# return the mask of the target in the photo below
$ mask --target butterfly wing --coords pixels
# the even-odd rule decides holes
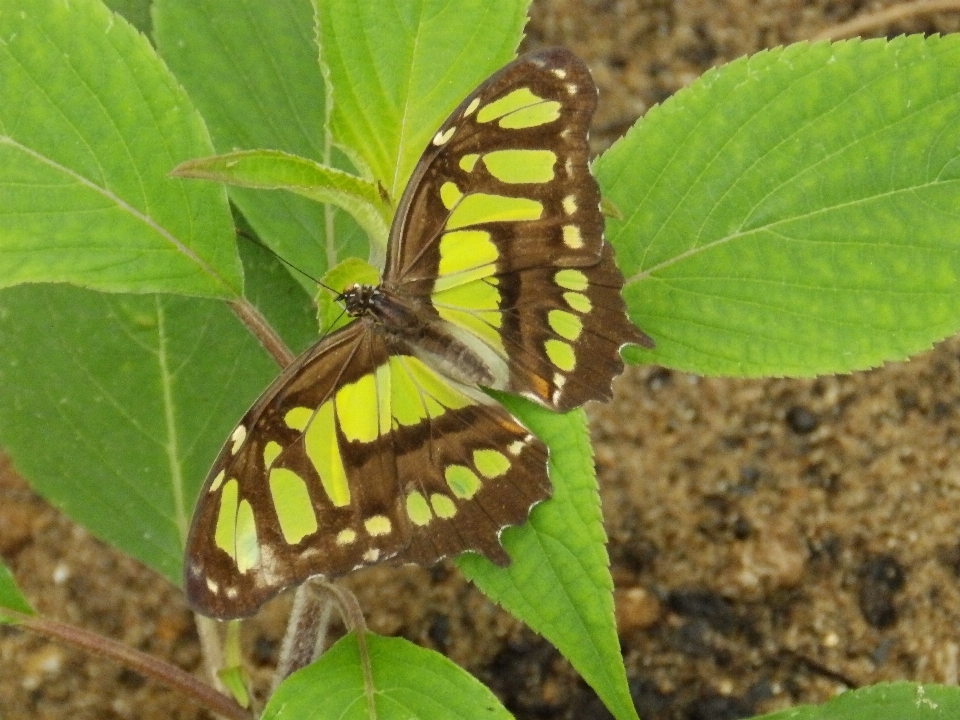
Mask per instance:
[[[486,81],[452,113],[435,135],[404,193],[391,234],[384,287],[422,300],[461,342],[484,346],[479,354],[497,367],[489,375],[501,379],[491,387],[525,395],[550,408],[564,410],[610,396],[610,382],[624,367],[618,351],[627,342],[650,346],[653,342],[629,322],[620,293],[624,280],[615,263],[612,249],[604,243],[599,188],[589,171],[587,133],[596,102],[596,88],[585,65],[569,51],[555,49],[519,58]]]
[[[485,396],[450,384],[417,359],[389,343],[363,318],[319,342],[278,377],[235,428],[217,458],[204,485],[187,541],[185,587],[192,608],[209,616],[228,618],[247,616],[282,589],[318,574],[335,575],[389,559],[429,564],[446,555],[472,549],[506,563],[498,538],[501,527],[525,521],[531,505],[549,495],[545,447],[498,405]]]

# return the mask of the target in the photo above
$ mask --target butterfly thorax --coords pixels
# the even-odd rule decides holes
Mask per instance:
[[[497,388],[504,380],[496,359],[479,344],[466,342],[446,323],[439,319],[427,304],[382,286],[356,284],[347,288],[337,299],[344,304],[346,314],[368,323],[371,330],[383,335],[392,351],[398,354],[413,354],[449,379],[468,386],[478,385]]]
[[[422,332],[423,321],[419,319],[417,309],[411,302],[403,299],[380,286],[354,284],[346,289],[336,300],[344,304],[345,312],[352,317],[367,318],[389,334],[399,334],[414,339]]]

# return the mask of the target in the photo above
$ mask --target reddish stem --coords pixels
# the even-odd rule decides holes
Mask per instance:
[[[188,673],[170,664],[98,634],[51,619],[22,614],[5,608],[3,614],[16,620],[18,626],[113,660],[159,682],[191,698],[196,702],[219,716],[233,720],[251,720],[251,715],[230,698]]]
[[[868,31],[872,31],[898,21],[922,14],[947,11],[960,11],[960,0],[923,0],[916,2],[904,2],[870,13],[866,13],[850,20],[830,27],[823,30],[812,38],[813,41],[847,37],[858,35]]]

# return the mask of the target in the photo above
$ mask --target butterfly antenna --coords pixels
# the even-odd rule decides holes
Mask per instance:
[[[308,278],[318,286],[326,290],[339,299],[342,293],[327,285],[321,281],[290,262],[263,243],[260,239],[240,228],[235,228],[236,234],[246,239],[271,254],[290,268],[298,272]]]

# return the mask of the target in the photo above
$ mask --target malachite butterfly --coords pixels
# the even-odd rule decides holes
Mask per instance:
[[[653,342],[629,322],[620,292],[624,281],[604,240],[599,189],[588,168],[588,128],[598,93],[585,65],[567,50],[553,49],[521,57],[486,80],[451,113],[424,151],[401,198],[390,233],[381,284],[346,288],[340,298],[354,322],[322,338],[278,377],[241,420],[224,445],[203,486],[187,542],[184,583],[191,606],[201,613],[220,618],[246,617],[283,589],[315,575],[333,576],[379,562],[426,564],[471,549],[504,566],[510,561],[499,540],[502,528],[524,522],[532,506],[550,496],[546,446],[480,387],[516,393],[558,412],[611,396],[611,380],[623,370],[620,348],[629,342],[650,347]]]

